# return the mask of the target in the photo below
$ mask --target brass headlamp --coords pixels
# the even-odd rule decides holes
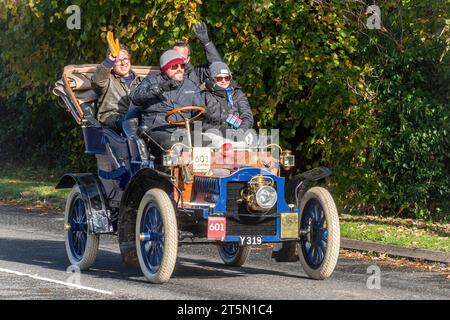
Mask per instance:
[[[259,175],[254,177],[249,181],[247,186],[241,190],[240,195],[240,202],[245,201],[249,210],[249,211],[262,212],[266,212],[270,210],[276,203],[277,199],[277,193],[274,187],[275,182],[271,177]]]

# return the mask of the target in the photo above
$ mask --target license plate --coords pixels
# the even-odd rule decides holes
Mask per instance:
[[[261,245],[263,244],[262,240],[262,236],[241,236],[239,237],[240,241],[240,245],[243,246],[257,245]]]
[[[209,217],[208,220],[208,226],[207,239],[210,240],[215,240],[222,241],[225,239],[226,235],[226,218],[222,217]]]

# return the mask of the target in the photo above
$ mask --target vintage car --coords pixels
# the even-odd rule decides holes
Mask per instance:
[[[65,67],[62,79],[56,83],[54,92],[83,130],[86,153],[97,157],[97,173],[70,173],[62,177],[56,188],[72,188],[66,203],[64,229],[67,255],[71,264],[85,271],[93,265],[98,251],[100,234],[117,234],[123,261],[128,266],[139,265],[147,280],[153,283],[163,283],[169,280],[175,267],[178,247],[184,244],[196,245],[213,244],[217,246],[219,255],[226,265],[238,267],[244,264],[254,246],[275,247],[267,244],[281,243],[281,249],[273,252],[272,257],[280,262],[300,260],[305,271],[312,279],[325,279],[332,274],[338,259],[340,243],[340,230],[337,210],[332,197],[326,189],[310,184],[331,174],[329,168],[321,167],[293,176],[288,180],[279,174],[294,167],[294,155],[275,144],[244,148],[227,143],[218,148],[185,146],[182,154],[169,150],[162,150],[160,156],[145,161],[141,158],[135,138],[127,138],[100,124],[94,118],[96,98],[90,86],[90,78],[97,65],[75,65]],[[172,121],[171,117],[186,110],[197,110],[200,114],[206,110],[200,106],[173,109],[166,117],[168,122],[190,129],[192,118],[179,122]],[[159,70],[152,67],[133,67],[134,71],[142,76]],[[141,130],[141,138],[149,140],[145,130]]]

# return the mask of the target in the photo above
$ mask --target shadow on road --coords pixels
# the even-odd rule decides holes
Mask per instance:
[[[65,246],[63,241],[51,240],[33,240],[25,239],[9,238],[7,239],[0,239],[0,260],[29,265],[39,266],[48,269],[56,270],[65,272],[70,265],[66,255]],[[308,279],[307,277],[283,271],[267,270],[244,266],[239,268],[226,266],[221,263],[216,262],[205,259],[196,259],[184,257],[178,257],[177,264],[173,275],[173,279],[179,278],[186,279],[212,279],[236,277],[245,277],[249,275],[270,275],[275,276],[290,277],[298,279]],[[145,282],[141,272],[138,268],[134,269],[126,269],[122,264],[120,254],[100,249],[97,258],[96,262],[90,270],[83,272],[96,277],[131,281],[136,282]]]
[[[175,269],[174,276],[178,278],[197,278],[201,279],[235,277],[242,277],[250,275],[270,275],[275,276],[290,277],[298,279],[311,279],[307,277],[282,271],[268,270],[246,266],[238,267],[233,267],[227,266],[222,263],[215,262],[204,259],[195,259],[183,257],[178,259],[177,269]]]

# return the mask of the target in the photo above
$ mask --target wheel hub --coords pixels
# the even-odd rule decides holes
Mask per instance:
[[[326,244],[328,236],[328,232],[326,227],[324,227],[325,219],[323,210],[319,202],[313,199],[306,203],[301,222],[301,239],[300,241],[303,252],[308,264],[313,268],[316,268],[320,266],[324,259],[326,251]]]

